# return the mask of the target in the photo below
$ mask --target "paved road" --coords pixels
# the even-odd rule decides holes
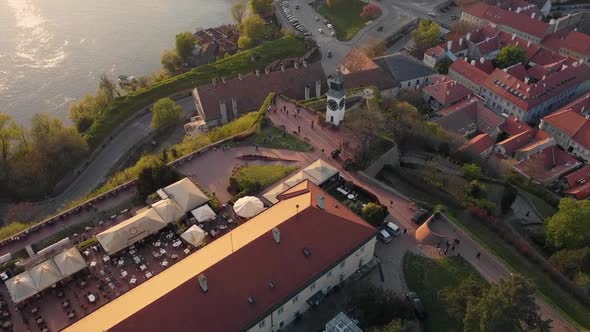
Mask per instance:
[[[111,169],[124,155],[130,151],[133,146],[149,135],[153,131],[149,126],[151,121],[152,113],[148,112],[137,119],[109,141],[106,146],[63,192],[51,201],[52,208],[59,208],[68,202],[85,196],[105,181]],[[189,97],[176,101],[183,108],[182,117],[185,117],[195,112],[195,108],[192,97]]]

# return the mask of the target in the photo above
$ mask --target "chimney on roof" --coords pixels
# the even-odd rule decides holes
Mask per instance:
[[[452,46],[452,40],[448,40],[450,41],[447,41],[447,49],[450,50]]]
[[[475,66],[476,61],[475,60],[471,60],[470,64],[473,66]]]
[[[521,83],[517,83],[516,88],[517,89],[519,89],[521,85],[519,84]]]
[[[531,88],[529,87],[527,87],[526,91],[527,93],[530,92]]]
[[[517,7],[516,12],[516,13],[520,13],[521,12],[521,8],[519,7]]]
[[[525,85],[526,83],[527,85],[530,79],[529,77],[525,77],[524,81]]]
[[[483,64],[484,64],[485,60],[485,58],[483,57],[480,58],[480,63]]]
[[[545,80],[546,79],[546,75],[543,75],[541,79],[541,80]]]
[[[527,47],[530,47],[531,43],[531,41],[528,41],[527,43]]]
[[[471,32],[468,32],[466,35],[466,40],[469,41],[471,36]]]
[[[278,244],[280,243],[281,239],[281,234],[280,230],[276,227],[275,226],[272,230],[272,234],[275,242]]]
[[[448,89],[446,92],[447,97],[448,96],[450,95],[450,91]]]
[[[459,46],[462,46],[463,40],[462,36],[461,38],[460,36],[459,42]]]
[[[531,19],[534,19],[536,14],[537,13],[533,12],[531,14]]]
[[[514,33],[513,32],[511,39],[512,40],[514,40],[516,38],[516,34]]]
[[[270,69],[271,68],[267,67],[265,69],[265,74],[268,75],[270,74]]]
[[[281,71],[284,72],[285,72],[285,67],[283,63],[281,63],[280,66]]]
[[[257,68],[255,72],[257,77],[260,77],[260,73],[259,68],[258,70]]]
[[[325,197],[322,195],[317,195],[317,207],[320,209],[324,210],[325,208]]]
[[[204,274],[199,274],[198,277],[198,281],[201,288],[204,293],[207,293],[208,291],[208,284],[207,279]]]

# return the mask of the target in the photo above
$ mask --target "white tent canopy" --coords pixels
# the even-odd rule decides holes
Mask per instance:
[[[183,218],[184,213],[178,206],[175,202],[168,198],[157,202],[152,205],[152,206],[160,216],[166,223],[174,222],[179,220]]]
[[[212,220],[216,219],[216,215],[209,205],[204,205],[200,207],[191,211],[191,213],[195,218],[198,222],[203,222]]]
[[[39,264],[35,266],[29,270],[30,275],[38,291],[45,289],[52,286],[54,284],[63,279],[63,275],[62,275],[54,261],[50,259]]]
[[[28,298],[38,293],[37,288],[28,270],[22,273],[6,281],[6,285],[11,297],[15,303],[19,303]]]
[[[209,198],[188,178],[185,178],[162,189],[170,199],[174,200],[181,210],[185,213],[208,202]]]
[[[206,236],[206,233],[201,228],[196,225],[194,225],[189,228],[183,233],[181,235],[182,238],[189,243],[194,246],[197,247],[201,245]]]
[[[72,275],[77,272],[87,267],[86,262],[83,258],[80,253],[76,247],[73,247],[53,257],[55,263],[63,276],[66,277]]]
[[[115,226],[110,228],[96,236],[103,249],[110,255],[115,253],[150,235],[155,233],[164,228],[167,224],[153,207],[147,210],[138,214]]]
[[[264,208],[264,204],[257,197],[251,196],[246,196],[241,198],[236,201],[233,207],[234,210],[238,216],[246,218],[250,218],[261,212]]]

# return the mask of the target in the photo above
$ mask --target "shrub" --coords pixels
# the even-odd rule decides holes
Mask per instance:
[[[98,243],[98,241],[96,237],[92,237],[80,242],[77,246],[78,250],[82,250]]]
[[[367,204],[362,209],[362,215],[364,219],[372,225],[376,227],[383,225],[384,220],[388,213],[387,209],[385,206],[375,203],[371,202]]]

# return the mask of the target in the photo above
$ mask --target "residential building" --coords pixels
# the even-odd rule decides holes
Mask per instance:
[[[197,30],[193,35],[197,43],[191,55],[187,61],[194,66],[198,66],[214,62],[218,56],[222,56],[226,54],[233,54],[238,50],[237,43],[239,36],[239,31],[235,25],[228,24],[213,28],[201,29]]]
[[[399,92],[400,84],[382,68],[378,65],[361,50],[357,48],[353,48],[341,61],[337,67],[338,72],[342,73],[344,80],[344,84],[347,89],[362,87],[376,86],[380,90],[382,95],[393,97]]]
[[[564,182],[567,187],[566,189],[562,191],[565,195],[581,200],[590,197],[590,166],[585,166],[563,177]]]
[[[494,152],[497,154],[507,157],[511,156],[517,150],[531,142],[535,134],[535,130],[531,127],[514,116],[508,116],[499,128],[502,134],[506,138],[501,140],[495,145]]]
[[[589,92],[558,110],[542,119],[539,127],[547,132],[555,138],[557,144],[570,153],[590,163],[590,97],[590,92]]]
[[[455,104],[445,108],[436,113],[434,121],[446,130],[465,137],[481,134],[487,134],[495,140],[500,132],[499,128],[504,121],[504,117],[488,109],[478,97],[469,97]]]
[[[429,85],[434,77],[438,75],[432,68],[404,53],[397,53],[374,58],[373,61],[377,64],[396,81],[398,82],[401,89],[414,89]]]
[[[429,104],[432,109],[437,110],[455,104],[469,96],[472,92],[462,84],[458,83],[447,75],[440,75],[433,78],[431,85],[426,86],[422,90],[425,100]]]
[[[478,62],[474,60],[468,62],[463,58],[458,58],[449,68],[449,76],[475,93],[475,94],[480,95],[482,86],[487,78],[489,73],[487,72],[480,65],[485,65],[485,60]]]
[[[556,146],[550,146],[530,156],[529,158],[512,165],[513,169],[522,175],[544,185],[550,185],[563,175],[576,169],[581,165],[581,162],[577,161],[574,157]]]
[[[484,159],[490,155],[493,150],[494,145],[494,141],[490,135],[486,133],[484,133],[476,136],[472,139],[459,148],[459,150],[465,153]]]
[[[283,61],[279,66],[279,70],[272,70],[268,66],[263,74],[258,71],[245,75],[239,75],[236,79],[227,80],[223,78],[215,79],[209,84],[197,87],[192,92],[197,112],[209,127],[224,124],[245,114],[257,110],[271,91],[286,95],[297,100],[307,99],[321,96],[325,90],[325,76],[320,63],[308,64],[297,59],[288,61]]]
[[[322,297],[373,259],[377,231],[344,205],[324,192],[310,181],[305,180],[285,191],[279,198],[279,202],[160,273],[105,305],[69,327],[64,331],[205,331],[209,332],[242,331],[279,331],[320,301]]]

